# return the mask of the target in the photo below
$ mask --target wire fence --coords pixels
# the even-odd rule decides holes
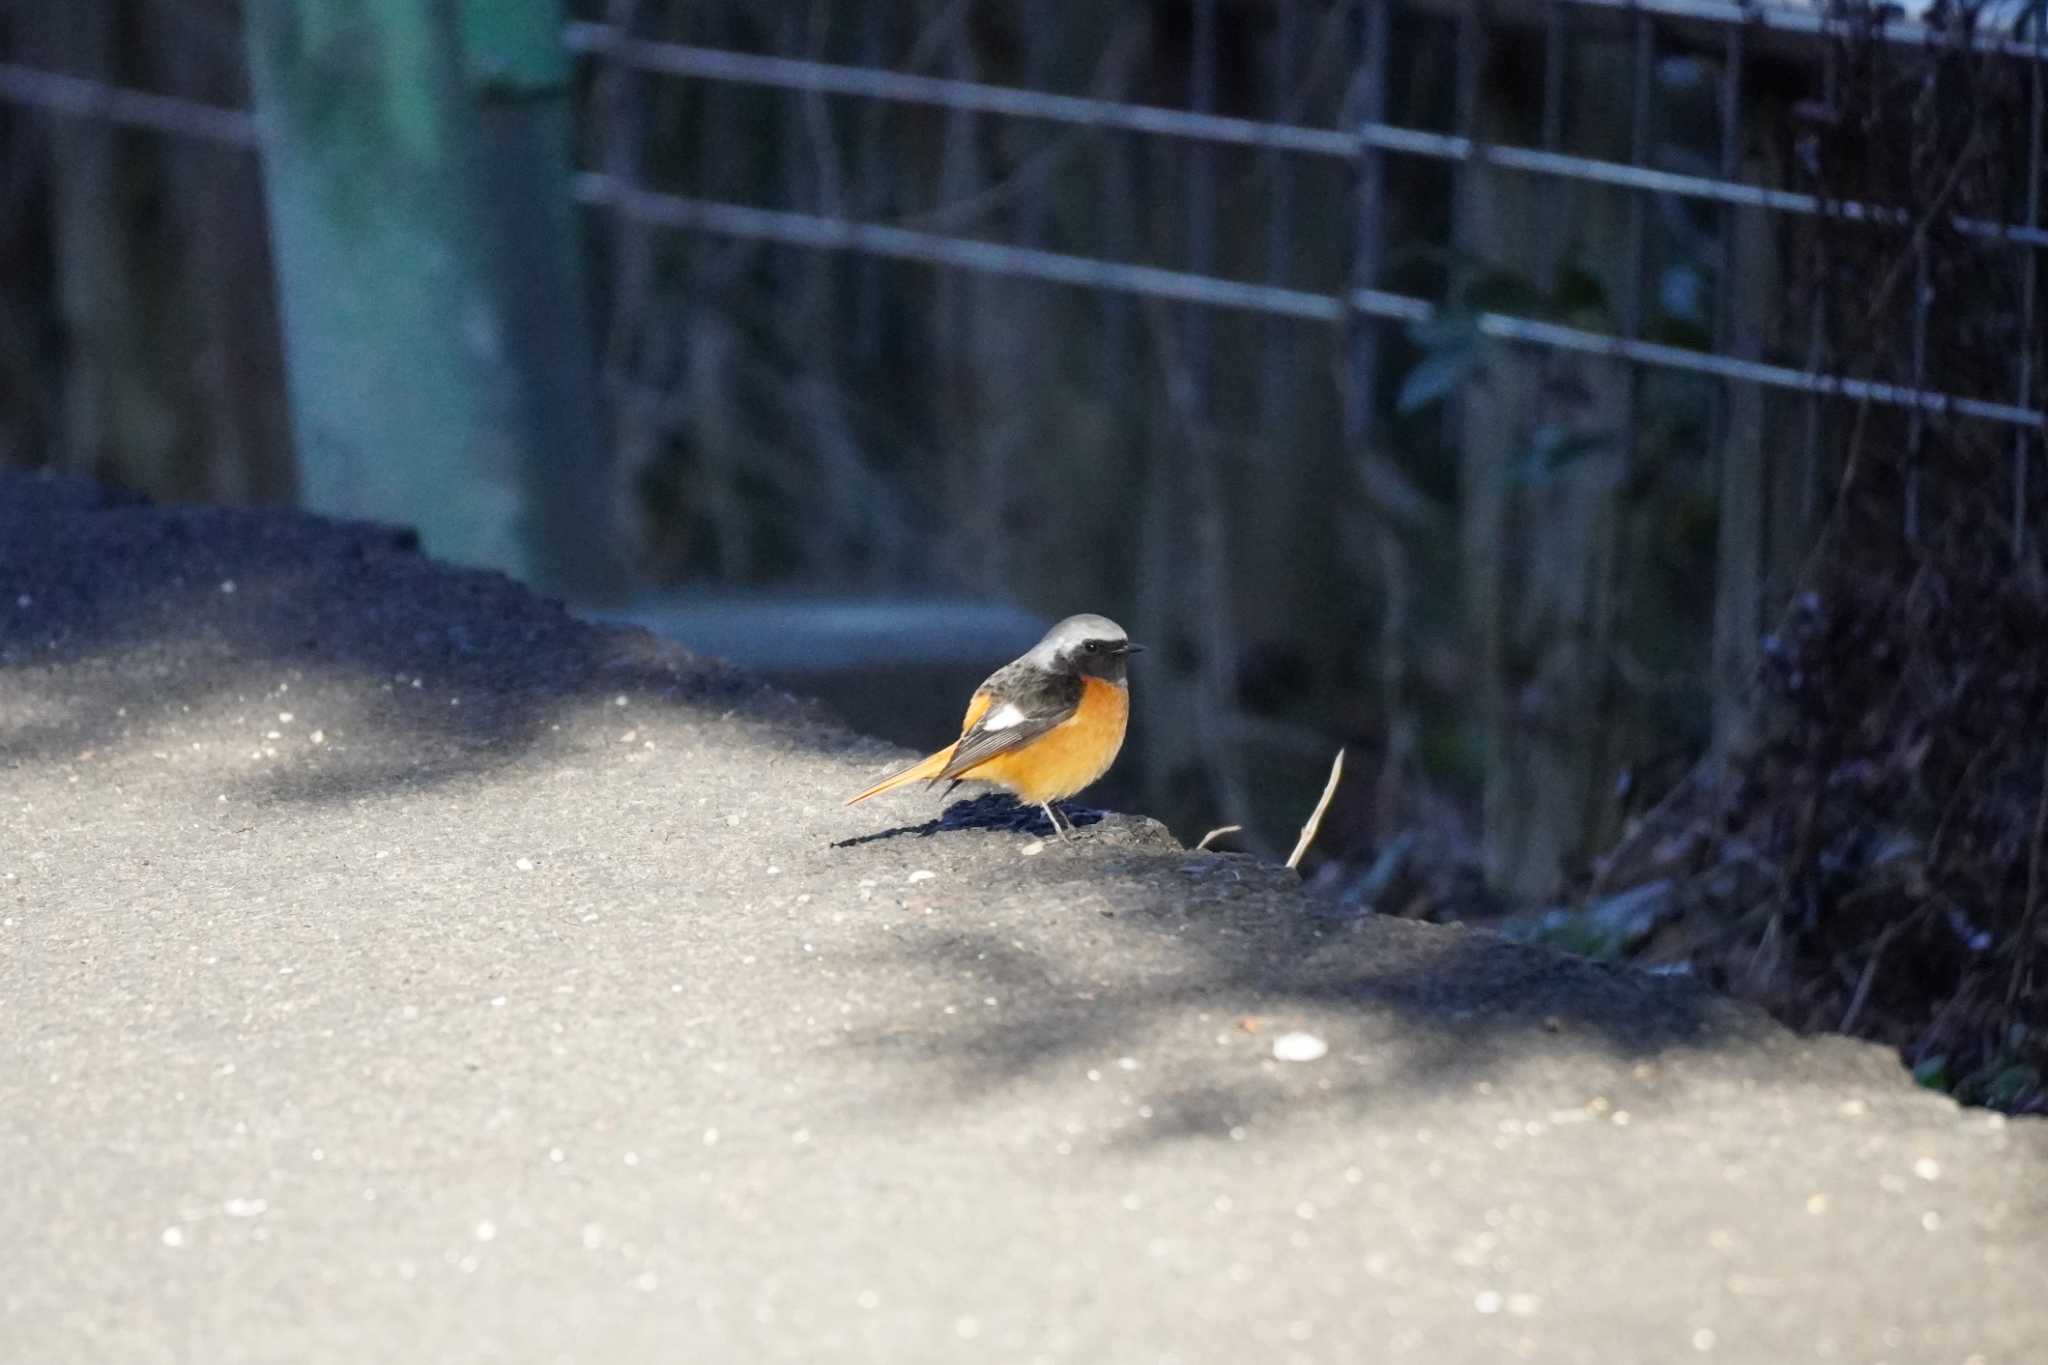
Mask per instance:
[[[1395,154],[1603,184],[1648,193],[1901,229],[1916,227],[1906,210],[1561,153],[1482,142],[1468,132],[1447,134],[1367,120],[1347,129],[1321,129],[810,61],[648,41],[600,24],[571,24],[564,35],[571,50],[643,71],[683,78],[746,84],[794,93],[832,94],[1212,143],[1357,160],[1363,156]],[[1331,298],[1276,287],[806,215],[650,193],[613,177],[586,174],[578,184],[579,197],[663,225],[805,247],[844,250],[1310,320],[1339,323],[1349,310],[1382,319],[1426,323],[1436,312],[1431,302],[1365,287]],[[2045,417],[2026,392],[2003,402],[1750,361],[1487,312],[1477,322],[1489,337],[1802,392],[1948,413],[2039,430]],[[1653,15],[1676,16],[1726,26],[1723,107],[1741,108],[1744,46],[1757,27],[1817,35],[1824,21],[1814,14],[1684,2],[1627,5],[1619,0],[1566,0],[1595,10],[1622,10],[1633,16],[1647,58],[1654,44]],[[1953,231],[2027,248],[2048,246],[2036,196],[2022,222],[1950,218]],[[2040,45],[1985,36],[1974,41],[1988,51],[2042,61]],[[1926,42],[1932,35],[1919,24],[1900,24],[1885,31],[1898,42]],[[1383,36],[1392,0],[1364,0]],[[2039,165],[2041,121],[2037,89],[2029,164]],[[1553,53],[1567,40],[1562,25],[1552,22],[1546,32]],[[1483,42],[1481,22],[1466,25],[1467,45]],[[1629,300],[1623,311],[1640,316],[1640,300]],[[1196,8],[1213,25],[1214,6]]]
[[[1617,187],[1629,191],[1898,230],[1925,231],[1905,209],[1571,154],[1483,141],[1470,131],[1442,132],[1363,119],[1346,128],[1320,128],[871,68],[649,40],[607,24],[575,22],[564,28],[565,45],[588,60],[671,78],[749,86],[793,94],[842,96],[1216,145],[1304,154],[1359,164],[1392,155]],[[590,172],[575,182],[578,199],[651,225],[813,249],[834,250],[1333,325],[1355,315],[1407,323],[1428,322],[1438,311],[1432,302],[1363,285],[1329,294],[813,214],[654,192],[615,174]],[[2025,375],[2008,401],[1867,379],[1590,331],[1539,319],[1486,311],[1475,320],[1486,337],[1797,392],[1961,416],[2038,431],[2046,419]],[[67,117],[247,147],[257,146],[261,131],[251,113],[0,62],[0,100]],[[1681,20],[1723,29],[1722,107],[1742,107],[1745,48],[1762,34],[1818,37],[1829,21],[1820,11],[1682,0],[1556,0],[1545,22],[1545,65],[1555,72],[1569,34],[1562,11],[1620,12],[1636,25],[1645,58],[1654,58],[1657,20]],[[2032,252],[2048,246],[2036,182],[2015,222],[1949,216],[1945,226],[1958,234],[2010,244],[2021,252],[2016,270],[2037,271]],[[2041,64],[2045,59],[2039,23],[2030,39],[1975,32],[1966,41],[1980,51]],[[1918,23],[1896,21],[1878,30],[1890,42],[1924,45],[1944,36]],[[1367,52],[1360,71],[1359,107],[1374,107],[1376,74],[1385,70],[1386,54]],[[1367,29],[1385,42],[1394,0],[1361,0]],[[1365,204],[1359,256],[1372,259],[1378,206]],[[2036,80],[2029,161],[2038,178],[2042,117]],[[1487,24],[1476,11],[1460,32],[1468,49],[1487,42]],[[1215,6],[1197,4],[1197,22],[1215,26]],[[1641,301],[1624,300],[1624,316],[1641,317]],[[1378,168],[1361,164],[1361,176],[1370,184]]]

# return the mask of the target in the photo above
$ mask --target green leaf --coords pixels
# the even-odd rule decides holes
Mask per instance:
[[[1406,330],[1409,338],[1419,349],[1432,352],[1453,347],[1475,345],[1480,337],[1477,313],[1443,308],[1427,321],[1411,323]]]
[[[1573,430],[1554,424],[1544,424],[1534,430],[1518,462],[1523,478],[1538,481],[1577,461],[1615,448],[1615,433],[1607,429]]]
[[[2040,1072],[2030,1065],[2018,1064],[2003,1068],[1989,1082],[1985,1091],[1985,1102],[1991,1106],[2003,1108],[2012,1106],[2024,1095],[2041,1087],[2042,1079]]]
[[[1477,358],[1477,344],[1453,344],[1428,352],[1405,376],[1396,400],[1396,411],[1402,415],[1409,415],[1442,399],[1458,388],[1473,373]]]
[[[1569,265],[1561,269],[1550,302],[1553,313],[1560,317],[1604,317],[1610,312],[1606,291],[1600,281],[1584,267]]]
[[[1455,292],[1464,307],[1483,312],[1494,312],[1522,316],[1544,316],[1547,301],[1526,277],[1512,271],[1493,269],[1480,273]]]

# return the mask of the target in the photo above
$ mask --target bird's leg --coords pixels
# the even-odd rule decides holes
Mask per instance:
[[[1041,807],[1045,812],[1056,834],[1064,842],[1070,842],[1069,831],[1072,827],[1070,822],[1063,821],[1062,817],[1056,806],[1050,802],[1041,803]]]

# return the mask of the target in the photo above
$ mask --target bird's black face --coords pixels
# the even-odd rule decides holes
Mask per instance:
[[[1128,656],[1143,649],[1123,638],[1088,638],[1075,643],[1062,653],[1062,659],[1074,673],[1084,676],[1091,676],[1118,683],[1126,682]]]

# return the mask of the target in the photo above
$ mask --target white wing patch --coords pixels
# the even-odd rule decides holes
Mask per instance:
[[[983,718],[980,725],[981,729],[988,731],[1004,730],[1024,723],[1027,717],[1014,702],[1006,703]]]

